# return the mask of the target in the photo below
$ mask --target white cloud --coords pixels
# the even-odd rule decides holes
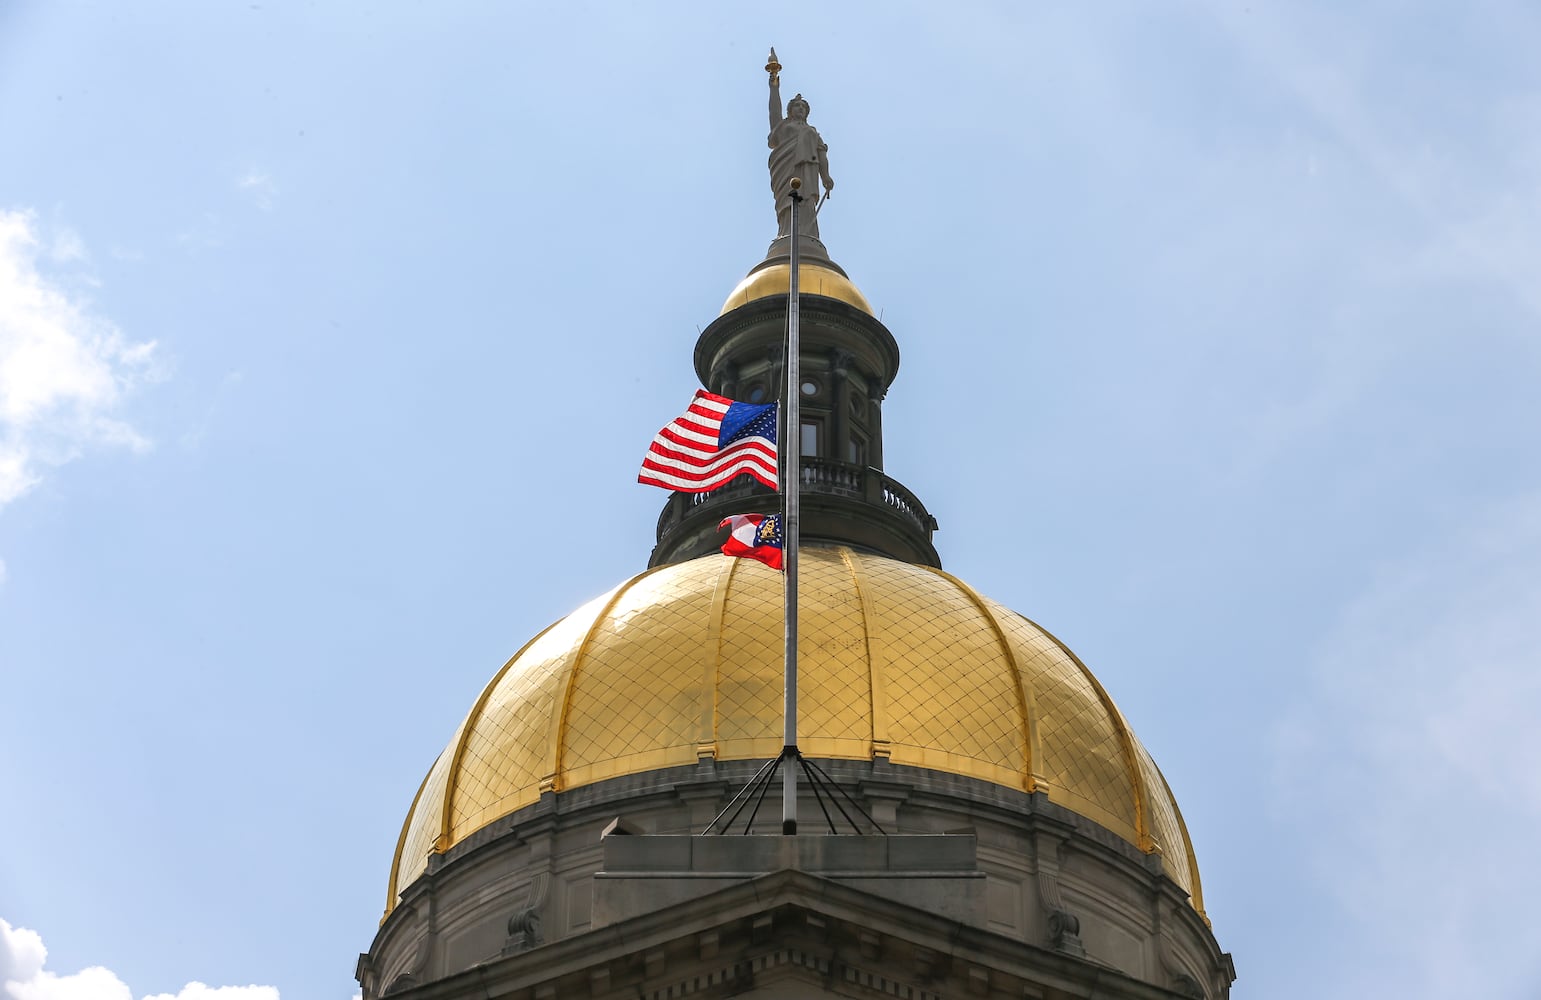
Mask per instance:
[[[151,442],[116,414],[127,391],[138,383],[156,377],[154,342],[129,343],[112,323],[90,312],[87,304],[38,271],[42,250],[30,213],[0,211],[0,508],[40,483],[45,469],[74,460],[87,446],[118,446],[144,452]]]
[[[146,996],[143,1000],[279,1000],[279,992],[275,987],[250,985],[241,987],[233,986],[211,987],[199,982],[191,982],[176,994],[158,994]]]
[[[30,929],[13,927],[0,917],[0,994],[7,1000],[133,1000],[133,994],[129,987],[110,970],[97,966],[62,976],[45,968],[47,952],[40,935]],[[279,992],[275,987],[258,985],[211,987],[199,982],[190,982],[177,993],[147,995],[141,1000],[279,1000]]]
[[[1395,567],[1347,613],[1307,679],[1304,699],[1289,715],[1277,744],[1279,806],[1308,850],[1324,901],[1359,931],[1353,945],[1359,973],[1343,971],[1335,996],[1541,996],[1541,933],[1533,917],[1533,900],[1541,895],[1541,871],[1533,863],[1534,830],[1541,824],[1541,725],[1541,515],[1541,496],[1483,511],[1468,531]]]

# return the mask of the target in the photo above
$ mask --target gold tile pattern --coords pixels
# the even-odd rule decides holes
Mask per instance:
[[[753,560],[744,560],[735,570],[733,584],[724,601],[718,657],[716,703],[716,740],[719,758],[738,759],[775,756],[781,748],[783,712],[782,660],[783,648],[782,574]],[[695,568],[699,560],[684,564],[680,569]]]
[[[889,661],[883,665],[889,702],[889,735],[893,762],[970,773],[1021,788],[1025,772],[1020,701],[1011,665],[987,616],[945,576],[899,562],[862,557],[872,595],[871,629],[882,637]]]
[[[810,756],[864,760],[885,752],[896,763],[927,767],[1026,790],[1038,778],[1051,800],[1086,816],[1139,847],[1160,846],[1164,867],[1202,909],[1191,845],[1160,773],[1086,668],[1047,631],[939,571],[853,551],[808,547],[801,554],[799,746]],[[609,778],[694,762],[701,751],[726,759],[772,758],[782,742],[783,575],[756,562],[713,556],[650,571],[585,605],[532,640],[498,672],[426,778],[402,833],[391,879],[392,899],[425,869],[429,852],[443,851],[499,817],[538,800],[543,788],[557,792]]]
[[[454,843],[490,822],[539,798],[541,778],[545,777],[550,728],[557,695],[555,680],[610,595],[591,601],[546,632],[508,664],[465,733],[462,760],[448,804],[449,838]]]
[[[397,866],[392,878],[396,893],[404,888],[426,869],[429,854],[434,852],[441,830],[440,818],[452,762],[452,750],[458,743],[466,723],[462,722],[449,746],[435,762],[422,785],[402,837]],[[390,902],[394,906],[394,894]]]

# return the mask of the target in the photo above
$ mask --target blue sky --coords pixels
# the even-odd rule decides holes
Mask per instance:
[[[188,3],[0,3],[0,978],[17,1000],[178,996],[185,1000],[346,1000],[380,914],[395,836],[420,778],[490,674],[537,629],[644,567],[662,494],[633,482],[646,441],[690,397],[693,340],[775,232],[765,172],[764,51],[773,43],[828,145],[837,191],[820,218],[825,241],[899,338],[905,360],[885,406],[886,466],[936,513],[945,567],[1057,633],[1096,671],[1165,771],[1192,829],[1217,938],[1237,959],[1236,997],[1535,997],[1541,990],[1532,835],[1541,819],[1541,333],[1541,13],[1526,3],[1264,3],[732,6]]]

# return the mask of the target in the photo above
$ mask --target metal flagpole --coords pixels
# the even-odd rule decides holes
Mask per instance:
[[[779,450],[783,458],[783,526],[785,613],[784,684],[784,747],[782,753],[783,788],[782,807],[782,834],[791,836],[797,832],[797,770],[798,766],[797,729],[798,570],[801,466],[798,216],[801,201],[800,178],[791,180],[790,267],[786,356],[785,434]]]

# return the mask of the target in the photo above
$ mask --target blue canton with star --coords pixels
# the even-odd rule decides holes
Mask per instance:
[[[775,444],[777,440],[777,403],[759,405],[734,402],[723,415],[719,431],[718,448],[722,449],[739,440],[752,437],[762,437]]]
[[[765,518],[757,528],[755,541],[757,545],[778,548],[783,548],[782,523],[782,514],[774,514]]]

